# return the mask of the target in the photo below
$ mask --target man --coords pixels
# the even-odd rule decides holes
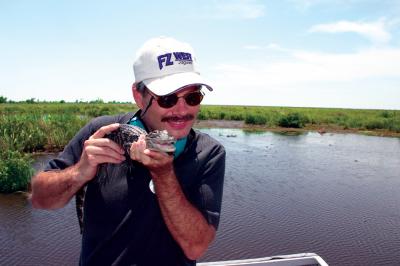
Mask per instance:
[[[134,114],[100,117],[93,120],[78,132],[57,158],[49,162],[44,171],[32,178],[32,203],[34,207],[49,209],[64,207],[81,187],[87,185],[84,210],[84,222],[80,265],[195,265],[195,260],[203,254],[214,238],[219,221],[225,166],[225,150],[219,143],[207,135],[192,129],[203,95],[200,89],[204,86],[211,91],[211,87],[204,82],[196,69],[196,58],[190,45],[171,38],[162,37],[148,40],[139,51],[134,66],[135,82],[132,87],[133,97],[140,110]],[[120,123],[129,123],[143,128],[148,131],[156,130],[164,130],[177,139],[175,154],[171,155],[147,149],[144,138],[140,137],[138,141],[132,144],[130,157],[134,160],[134,168],[125,175],[110,178],[104,183],[96,182],[96,175],[99,165],[105,163],[120,164],[126,159],[121,147],[104,136],[117,129]]]

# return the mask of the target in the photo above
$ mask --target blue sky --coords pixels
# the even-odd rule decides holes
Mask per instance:
[[[133,101],[130,88],[134,80],[132,65],[137,49],[148,39],[159,35],[170,36],[189,43],[194,47],[199,62],[201,74],[211,82],[215,90],[205,96],[204,104],[285,106],[327,107],[390,109],[400,109],[400,0],[285,0],[277,1],[236,0],[228,1],[212,0],[126,1],[55,1],[51,0],[25,1],[0,1],[0,95],[15,100],[34,98],[42,100],[92,100],[100,98],[106,101]]]

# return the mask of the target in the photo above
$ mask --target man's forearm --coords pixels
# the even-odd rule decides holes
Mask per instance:
[[[186,198],[173,172],[168,176],[159,177],[154,178],[156,192],[159,202],[162,214],[168,228],[174,238],[181,247],[187,257],[194,260],[200,257],[204,253],[215,236],[215,228],[211,225],[209,225],[199,210],[194,207]]]
[[[70,167],[63,170],[41,172],[32,178],[32,192],[31,199],[32,205],[36,208],[49,209],[53,209],[60,208],[66,205],[78,190],[84,185],[85,181],[80,179],[79,178],[79,174],[76,165]]]

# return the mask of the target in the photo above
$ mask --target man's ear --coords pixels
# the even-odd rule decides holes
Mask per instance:
[[[133,83],[132,88],[132,92],[134,100],[136,104],[139,108],[139,109],[143,109],[143,95],[137,90],[137,86],[136,88],[137,83]]]

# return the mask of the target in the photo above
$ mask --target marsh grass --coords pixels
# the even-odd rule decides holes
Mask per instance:
[[[25,188],[33,172],[31,165],[31,153],[43,151],[60,151],[78,131],[84,125],[92,118],[103,115],[110,115],[134,111],[138,108],[132,104],[110,103],[106,104],[99,101],[91,103],[38,103],[34,101],[27,103],[0,103],[0,192],[10,192]],[[367,110],[324,108],[267,107],[247,106],[223,106],[203,105],[197,119],[204,120],[226,120],[243,121],[248,125],[260,126],[268,128],[293,128],[302,129],[335,128],[345,130],[354,129],[366,132],[372,132],[382,130],[394,133],[400,133],[400,110]]]
[[[94,117],[135,111],[137,107],[132,104],[107,104],[101,103],[72,103],[0,104],[0,137],[3,143],[6,143],[9,149],[27,153],[41,151],[58,150],[62,149],[81,127]],[[400,110],[369,110],[351,109],[317,108],[275,107],[241,106],[220,106],[206,105],[201,108],[198,119],[203,120],[228,120],[243,121],[248,125],[258,125],[270,128],[308,128],[313,129],[327,127],[340,129],[375,130],[384,130],[400,134]]]
[[[0,152],[0,193],[9,193],[21,190],[26,191],[30,179],[34,171],[33,170],[31,165],[33,161],[29,155],[24,154],[17,151],[8,150],[4,150]]]
[[[246,124],[261,125],[272,128],[276,127],[293,128],[311,128],[326,127],[339,128],[344,130],[348,129],[369,130],[385,130],[393,132],[400,133],[400,110],[376,110],[354,109],[324,108],[277,107],[240,106],[203,106],[200,113],[199,118],[204,120],[213,119],[238,120],[245,121]]]

